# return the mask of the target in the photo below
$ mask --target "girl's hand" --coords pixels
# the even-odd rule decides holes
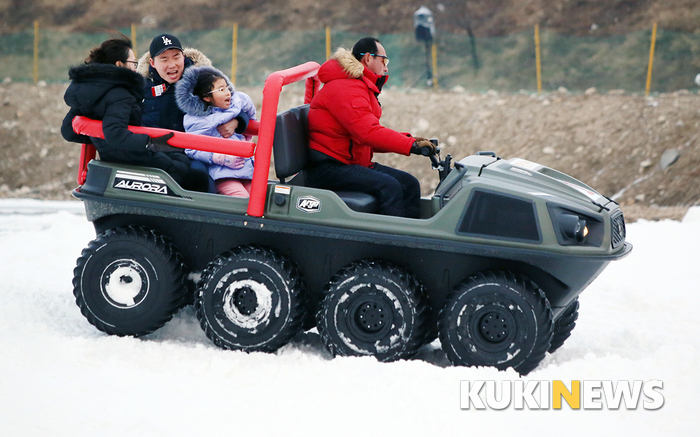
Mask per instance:
[[[244,157],[239,157],[217,153],[213,153],[212,161],[216,164],[230,168],[235,170],[243,168],[245,161]]]

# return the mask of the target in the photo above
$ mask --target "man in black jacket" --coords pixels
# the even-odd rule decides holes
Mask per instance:
[[[139,69],[142,73],[147,70],[145,77],[143,126],[158,127],[180,131],[184,131],[183,122],[184,113],[178,109],[174,96],[175,84],[180,79],[186,67],[194,66],[194,61],[185,55],[179,39],[172,35],[164,34],[156,37],[152,40],[149,52],[151,57],[146,61],[143,57],[139,63],[143,66]]]
[[[179,39],[171,34],[164,34],[154,37],[147,52],[139,62],[140,66],[138,70],[146,79],[144,90],[144,110],[142,119],[144,126],[157,127],[180,131],[184,131],[183,120],[184,114],[177,105],[175,98],[175,86],[186,69],[192,66],[212,66],[211,61],[198,50],[189,48],[183,49]],[[237,123],[231,122],[221,125],[218,130],[224,138],[228,138],[235,132],[245,132],[249,119],[243,114],[237,119]]]

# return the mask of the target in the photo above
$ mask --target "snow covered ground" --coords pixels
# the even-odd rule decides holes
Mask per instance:
[[[312,332],[301,336],[275,354],[250,354],[220,350],[211,344],[200,329],[191,308],[182,309],[165,327],[143,339],[109,337],[97,331],[83,318],[73,300],[71,280],[75,259],[95,234],[79,203],[6,200],[0,200],[0,436],[100,436],[327,435],[548,435],[696,435],[697,394],[700,389],[700,293],[700,269],[698,251],[700,240],[700,210],[693,208],[683,221],[638,222],[628,226],[628,240],[635,245],[630,256],[612,264],[582,295],[579,321],[569,341],[524,379],[512,371],[501,372],[488,368],[448,368],[436,343],[423,349],[418,359],[385,364],[370,358],[330,358]],[[572,410],[566,403],[561,409],[460,409],[460,384],[462,380],[531,381],[590,381],[609,380],[619,382],[662,380],[664,406],[658,410],[631,409]]]

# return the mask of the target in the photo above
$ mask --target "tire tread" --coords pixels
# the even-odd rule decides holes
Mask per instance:
[[[82,250],[81,255],[77,260],[72,282],[74,297],[82,315],[96,328],[108,334],[120,336],[142,336],[153,332],[167,323],[182,305],[184,298],[184,281],[182,257],[169,240],[149,228],[141,226],[128,226],[110,229],[98,235]],[[128,329],[104,323],[90,311],[84,299],[81,287],[81,279],[87,263],[96,252],[109,243],[124,240],[129,240],[147,247],[163,260],[167,270],[167,276],[172,281],[169,289],[174,290],[163,306],[157,317],[145,323],[138,329]]]
[[[534,370],[544,357],[550,346],[550,341],[552,337],[552,327],[551,308],[544,292],[533,282],[524,276],[515,274],[509,271],[491,270],[472,275],[459,284],[448,294],[445,304],[440,312],[438,325],[439,335],[443,350],[450,362],[456,365],[468,365],[456,350],[451,337],[452,333],[448,321],[450,312],[459,305],[459,300],[465,291],[485,283],[495,283],[504,284],[511,288],[518,290],[524,298],[530,303],[535,314],[541,316],[536,318],[537,338],[530,352],[520,362],[510,363],[502,368],[513,367],[520,375],[525,375]]]
[[[305,314],[306,302],[304,293],[305,285],[301,273],[293,262],[273,249],[261,246],[247,245],[237,247],[218,256],[208,264],[203,272],[195,297],[195,314],[206,336],[218,347],[229,350],[243,350],[249,352],[273,352],[288,343],[301,329]],[[292,303],[289,320],[285,326],[283,331],[266,343],[255,347],[236,347],[222,339],[208,320],[203,304],[203,294],[209,283],[219,270],[229,262],[241,259],[250,259],[260,261],[272,266],[279,266],[281,272],[286,272],[286,280],[290,293],[290,299]]]

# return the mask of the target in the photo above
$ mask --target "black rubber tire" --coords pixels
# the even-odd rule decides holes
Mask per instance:
[[[78,306],[87,320],[99,330],[109,334],[121,336],[141,336],[151,333],[165,324],[182,305],[185,291],[182,258],[172,244],[162,236],[145,227],[119,227],[100,234],[83,250],[74,270],[73,291]]]
[[[295,264],[286,257],[271,249],[254,246],[240,246],[215,258],[204,271],[195,299],[195,311],[201,327],[214,344],[224,349],[235,350],[273,352],[287,343],[301,328],[306,306],[304,282]]]
[[[348,356],[373,356],[382,361],[390,361],[412,357],[425,342],[427,338],[427,302],[423,286],[408,270],[390,262],[375,260],[361,260],[346,266],[333,276],[325,288],[325,296],[320,305],[317,315],[317,328],[324,343],[333,355]]]
[[[553,353],[563,345],[565,341],[569,338],[575,326],[578,316],[579,302],[577,297],[564,311],[558,319],[554,323],[552,340],[548,352]]]
[[[473,275],[460,283],[448,296],[439,317],[439,335],[443,350],[452,364],[470,366],[492,366],[502,370],[511,367],[524,376],[540,364],[548,349],[552,335],[552,313],[548,300],[540,288],[526,277],[502,271],[488,271]]]

